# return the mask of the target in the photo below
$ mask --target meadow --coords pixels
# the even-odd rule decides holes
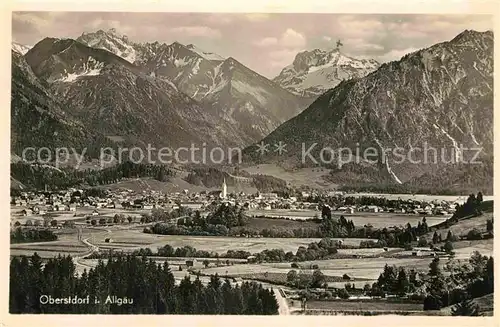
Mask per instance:
[[[390,227],[395,226],[405,226],[408,222],[413,226],[422,221],[423,216],[415,214],[409,214],[382,212],[379,213],[367,212],[343,213],[345,212],[333,211],[334,218],[343,215],[347,220],[352,220],[356,226],[362,226],[369,224],[376,228]],[[248,211],[248,215],[257,217],[262,216],[273,218],[287,218],[297,220],[302,220],[311,219],[316,216],[317,217],[321,216],[321,211],[311,210],[298,210],[276,209],[267,210],[257,209],[252,209]],[[433,226],[446,220],[450,216],[425,216],[428,226]]]
[[[329,310],[340,311],[423,311],[423,304],[419,303],[406,303],[392,302],[385,300],[370,301],[348,300],[334,300],[332,301],[308,301],[307,305],[307,309]]]
[[[341,259],[319,260],[300,262],[298,264],[300,268],[291,268],[291,263],[269,263],[253,264],[237,265],[225,267],[215,267],[202,270],[207,274],[215,274],[242,275],[248,277],[248,275],[266,273],[285,274],[292,269],[297,270],[304,274],[311,274],[315,271],[311,267],[316,264],[325,276],[337,277],[341,277],[346,273],[355,280],[372,281],[377,279],[384,268],[385,264],[403,266],[410,269],[413,268],[419,270],[427,270],[432,258],[359,258],[357,259]]]

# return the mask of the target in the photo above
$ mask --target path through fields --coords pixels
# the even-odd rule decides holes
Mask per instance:
[[[290,315],[290,309],[288,305],[287,301],[282,295],[280,291],[280,288],[274,287],[273,290],[277,301],[279,306],[279,308],[278,310],[280,315]]]

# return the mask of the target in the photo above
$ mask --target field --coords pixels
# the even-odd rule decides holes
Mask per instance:
[[[174,247],[180,247],[188,245],[200,250],[205,250],[220,253],[224,253],[228,250],[243,250],[251,252],[259,252],[265,249],[282,248],[286,251],[296,251],[298,247],[302,245],[306,246],[310,243],[320,239],[288,238],[290,239],[274,238],[244,238],[222,237],[191,236],[175,235],[158,235],[142,233],[142,229],[136,229],[134,230],[113,230],[108,234],[100,236],[96,238],[96,243],[104,242],[105,238],[111,237],[113,240],[112,246],[124,243],[134,244],[140,247],[149,247],[154,251],[158,248],[168,244]],[[359,245],[359,238],[357,243]]]
[[[307,309],[312,309],[342,311],[423,311],[423,304],[417,303],[403,303],[391,302],[382,300],[376,301],[359,301],[349,300],[345,301],[337,300],[332,301],[307,301]]]
[[[287,273],[283,272],[260,272],[237,274],[231,274],[230,270],[226,269],[228,276],[233,277],[238,277],[243,279],[252,280],[256,280],[266,282],[273,284],[284,285],[287,283]],[[342,276],[337,276],[325,275],[325,281],[330,285],[338,284],[343,288],[348,281],[342,281]],[[368,281],[360,281],[355,285],[361,284],[361,289]],[[204,269],[203,272],[207,274],[208,269]],[[226,275],[226,272],[224,271],[223,275]]]
[[[486,232],[486,225],[488,219],[493,219],[493,212],[487,212],[477,217],[469,218],[460,220],[455,224],[447,228],[441,228],[436,232],[441,233],[442,237],[446,237],[447,233],[451,230],[454,235],[458,236],[462,235],[466,235],[469,231],[475,228],[482,232]],[[431,232],[426,235],[427,239],[432,239],[433,233],[435,232]]]
[[[372,281],[376,280],[382,271],[385,264],[403,266],[408,268],[427,269],[428,266],[432,259],[428,258],[422,259],[402,259],[380,258],[372,258],[368,259],[343,259],[321,260],[302,262],[298,263],[301,269],[295,269],[307,274],[312,274],[314,270],[309,268],[313,265],[317,265],[325,276],[340,277],[344,274],[348,274],[355,280]],[[205,269],[202,271],[207,274],[224,274],[235,275],[244,275],[262,273],[276,273],[285,274],[292,269],[290,263],[263,263],[261,264],[250,264],[225,267],[217,267]]]
[[[458,259],[468,259],[474,251],[479,251],[483,255],[489,256],[493,256],[494,243],[494,239],[489,239],[485,240],[463,241],[453,242],[455,257]]]
[[[77,239],[76,230],[53,230],[58,236],[58,241],[44,242],[21,243],[11,244],[10,247],[10,256],[31,255],[36,252],[43,258],[48,258],[56,256],[59,254],[64,255],[70,255],[75,256],[82,255],[89,252],[89,248],[82,242]],[[87,230],[82,230],[82,237],[84,238],[91,237],[91,229]],[[105,231],[94,231],[94,233],[105,233]]]
[[[426,202],[435,201],[450,201],[458,203],[463,203],[467,200],[467,196],[461,195],[437,195],[415,194],[390,194],[374,193],[370,193],[358,192],[360,193],[345,194],[345,196],[360,197],[364,196],[375,197],[382,197],[391,200],[395,200],[400,199],[405,200],[428,201]],[[484,201],[493,200],[494,196],[483,196]]]
[[[333,212],[334,217],[338,217],[342,214],[347,220],[352,220],[356,226],[363,226],[370,223],[374,228],[379,228],[395,226],[403,226],[409,223],[413,226],[418,224],[418,222],[422,220],[423,216],[412,214],[390,213],[383,212],[379,213],[363,212],[347,213],[337,212]],[[273,217],[277,218],[282,217],[300,220],[313,218],[315,215],[320,216],[322,212],[313,210],[286,210],[282,209],[262,210],[252,209],[248,211],[248,215],[253,216],[260,216]],[[446,220],[449,216],[426,216],[427,224],[430,226],[437,224]]]
[[[484,296],[476,298],[473,300],[479,307],[479,309],[480,315],[491,316],[493,315],[494,303],[494,298],[493,294],[489,294]],[[443,308],[442,307],[441,311],[447,314],[451,314],[452,305],[447,307]]]
[[[50,213],[55,220],[62,222],[68,220],[78,222],[85,222],[86,216],[90,216],[95,209],[92,207],[79,207],[76,212],[66,211],[55,211]],[[147,210],[136,209],[132,210],[116,208],[115,209],[109,208],[98,208],[99,218],[112,218],[116,214],[122,214],[126,216],[131,216],[136,218],[140,218],[142,214],[151,212]],[[20,216],[20,212],[27,207],[21,206],[11,206],[11,219],[14,224],[18,220],[22,225],[28,220],[35,221],[37,220],[43,222],[43,217],[39,215]]]
[[[259,230],[273,228],[292,230],[294,229],[305,228],[310,228],[317,229],[321,224],[311,221],[303,220],[289,220],[285,219],[265,218],[256,218],[250,217],[248,223],[245,227],[245,229]]]
[[[322,189],[327,188],[335,188],[336,185],[326,181],[323,176],[328,175],[330,170],[325,168],[307,168],[295,169],[292,171],[288,171],[281,167],[275,164],[261,164],[259,165],[242,168],[250,174],[260,174],[272,176],[284,180],[289,184],[296,187],[305,186]]]

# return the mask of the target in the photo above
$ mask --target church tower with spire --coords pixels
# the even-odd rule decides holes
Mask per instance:
[[[226,199],[227,197],[227,187],[225,179],[225,178],[224,176],[222,187],[222,191],[221,195],[223,199]]]

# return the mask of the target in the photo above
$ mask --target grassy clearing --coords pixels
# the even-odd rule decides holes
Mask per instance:
[[[228,272],[228,276],[233,277],[238,277],[244,279],[249,279],[261,281],[279,285],[287,285],[287,273],[283,272],[279,273],[275,272],[258,272],[241,274],[237,274],[233,275]],[[325,275],[325,281],[330,284],[341,283],[342,279],[342,276],[337,276]],[[343,287],[347,281],[344,281],[341,287]]]
[[[334,276],[341,276],[347,274],[356,279],[369,280],[373,280],[377,279],[382,271],[385,264],[403,266],[409,269],[423,270],[427,270],[432,258],[362,258],[358,259],[345,259],[319,260],[302,262],[298,263],[303,273],[311,273],[315,270],[309,268],[313,265],[317,265],[325,275]],[[263,263],[257,266],[260,266],[261,271],[286,272],[292,269],[290,263]],[[254,267],[254,271],[258,269]]]
[[[419,303],[402,303],[392,302],[384,300],[376,301],[370,301],[350,300],[346,301],[340,300],[334,300],[330,301],[307,301],[307,309],[314,309],[338,311],[423,311],[423,304]]]
[[[58,251],[54,251],[50,249],[42,250],[35,250],[37,251],[32,250],[16,249],[11,249],[10,251],[10,255],[13,256],[31,256],[36,252],[40,257],[45,258],[51,258],[60,255],[67,255],[76,256],[86,252],[84,251],[70,251],[64,252]]]
[[[356,212],[352,214],[346,213],[338,213],[334,212],[335,215],[343,214],[345,218],[349,220],[353,220],[354,224],[358,226],[362,226],[369,224],[376,228],[390,227],[395,226],[404,226],[408,223],[415,227],[420,222],[421,222],[424,216],[413,214],[407,214],[383,212],[379,213],[361,212]],[[447,216],[426,216],[427,224],[430,226],[440,223],[446,220]]]
[[[302,186],[308,186],[314,188],[329,189],[338,186],[327,181],[323,178],[329,174],[330,170],[325,168],[306,168],[287,170],[275,164],[261,164],[242,168],[250,174],[260,174],[272,176],[283,180],[293,186],[299,187]]]
[[[224,253],[228,250],[245,250],[253,253],[261,251],[265,249],[282,248],[285,252],[290,251],[295,252],[301,245],[306,246],[310,243],[319,241],[321,239],[311,238],[253,238],[219,237],[194,236],[172,235],[159,235],[142,233],[142,229],[138,230],[110,230],[110,232],[98,235],[95,239],[97,243],[104,242],[105,238],[112,238],[113,243],[134,243],[141,247],[150,247],[154,252],[158,248],[168,244],[174,247],[180,247],[189,245],[199,250],[204,250]],[[359,245],[360,239],[354,239],[353,244]]]
[[[472,301],[478,305],[479,305],[479,311],[480,315],[484,315],[488,316],[493,315],[494,307],[494,298],[493,294],[488,294],[481,297],[476,298]],[[451,315],[452,309],[453,306],[449,306],[441,309],[441,313],[442,312],[448,315]]]
[[[356,280],[374,280],[378,278],[386,263],[422,270],[426,270],[432,259],[398,259],[376,258],[374,259],[345,259],[321,260],[298,263],[301,269],[292,268],[290,263],[273,263],[251,264],[239,265],[224,267],[215,267],[202,270],[207,274],[213,274],[217,273],[220,275],[240,275],[268,273],[285,274],[292,270],[297,270],[304,274],[312,274],[314,270],[311,265],[317,265],[324,275],[337,277],[347,273]]]
[[[384,254],[388,252],[394,253],[394,252],[402,249],[397,248],[390,248],[386,249],[389,251],[386,251],[382,248],[363,248],[361,249],[338,249],[338,254],[341,255],[348,255],[369,256],[373,256],[380,255]]]
[[[494,239],[489,239],[485,240],[463,241],[453,242],[455,257],[458,259],[469,259],[474,251],[479,251],[482,255],[493,256],[494,244]]]
[[[356,226],[362,226],[369,224],[376,228],[390,227],[395,226],[404,226],[409,222],[412,226],[416,225],[422,220],[423,216],[415,214],[407,214],[383,212],[379,213],[363,212],[347,213],[336,211],[332,213],[338,218],[342,214],[347,220],[352,220]],[[275,218],[283,217],[298,220],[312,219],[315,215],[320,216],[322,212],[314,210],[297,210],[275,209],[270,210],[252,209],[248,211],[248,215],[253,216],[263,216]],[[449,217],[446,216],[426,216],[427,223],[430,227],[444,221]],[[292,223],[294,221],[288,220],[281,220],[288,223]],[[279,219],[276,219],[276,224],[278,224]]]
[[[395,200],[399,199],[406,200],[423,201],[427,201],[427,202],[436,200],[439,201],[450,201],[458,203],[462,203],[467,200],[467,196],[459,195],[436,195],[414,194],[390,194],[374,193],[360,192],[358,193],[346,194],[346,196],[359,197],[365,196],[376,197],[382,197],[386,198],[390,200]],[[494,196],[483,196],[484,200],[493,200]]]
[[[311,221],[289,220],[284,219],[262,218],[249,218],[248,223],[245,227],[245,229],[259,230],[273,228],[283,229],[290,230],[302,228],[314,228],[312,229],[318,228],[321,224]]]
[[[486,225],[488,219],[493,219],[493,212],[488,212],[478,216],[460,220],[455,224],[447,228],[441,228],[436,232],[441,233],[443,239],[446,238],[447,233],[451,230],[454,235],[458,236],[462,235],[466,235],[468,232],[474,228],[476,228],[482,232],[486,232]],[[434,232],[429,232],[431,233],[426,234],[427,239],[432,239]]]

